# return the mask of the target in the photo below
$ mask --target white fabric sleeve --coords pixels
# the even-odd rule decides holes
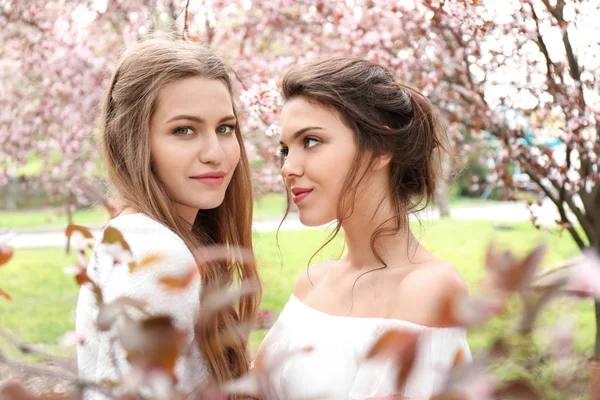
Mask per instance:
[[[180,357],[175,368],[181,390],[193,390],[195,383],[204,378],[207,373],[202,364],[198,350],[194,342],[194,320],[199,306],[200,286],[199,274],[193,278],[189,285],[183,290],[171,290],[158,283],[161,277],[183,275],[192,267],[196,265],[193,256],[182,240],[174,233],[160,224],[147,218],[136,224],[115,224],[115,228],[119,229],[130,246],[133,256],[137,259],[150,254],[157,254],[162,257],[160,261],[138,271],[130,272],[127,263],[114,265],[112,256],[103,250],[103,245],[97,245],[92,255],[88,269],[89,276],[102,290],[105,305],[120,297],[129,297],[145,302],[151,315],[169,314],[173,319],[175,326],[186,333],[186,349],[189,358]],[[118,372],[125,373],[130,369],[125,359],[125,352],[121,347],[111,345],[111,332],[91,331],[85,344],[78,347],[78,362],[80,377],[97,381],[119,378]],[[89,325],[96,320],[98,311],[93,293],[87,286],[81,288],[77,311],[77,328],[89,329]]]
[[[459,349],[463,351],[466,360],[471,361],[471,354],[466,339],[466,333],[464,329],[456,328],[428,328],[419,339],[417,356],[415,363],[404,388],[396,388],[396,382],[399,370],[392,360],[384,360],[378,359],[366,360],[362,362],[349,395],[350,400],[362,400],[377,397],[389,396],[398,394],[411,399],[427,399],[441,391],[447,373],[452,366],[455,355]]]

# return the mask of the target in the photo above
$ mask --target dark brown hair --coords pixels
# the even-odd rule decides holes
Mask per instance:
[[[164,38],[143,41],[123,56],[113,75],[103,103],[101,122],[101,145],[110,180],[121,211],[127,207],[131,207],[168,227],[181,237],[193,254],[203,245],[224,244],[231,248],[241,248],[252,250],[252,220],[253,202],[249,162],[244,148],[240,128],[236,127],[235,134],[240,146],[240,159],[227,189],[223,203],[215,209],[199,211],[192,227],[176,214],[173,203],[165,187],[153,171],[149,135],[150,120],[157,107],[161,90],[165,85],[185,78],[198,76],[222,81],[233,98],[232,83],[228,69],[222,60],[208,49],[196,43]],[[232,331],[239,324],[249,324],[254,321],[262,295],[259,291],[241,299],[237,310],[233,307],[223,310],[195,336],[214,382],[223,382],[242,375],[249,370],[248,339],[226,344],[221,341],[221,334]],[[220,284],[229,284],[236,280],[249,280],[260,283],[255,263],[229,262],[203,265],[200,272],[204,289]]]
[[[379,237],[392,235],[408,226],[408,213],[424,209],[433,201],[439,164],[440,151],[446,151],[447,133],[439,120],[429,100],[417,90],[399,81],[393,72],[375,63],[355,57],[329,57],[294,66],[283,78],[282,89],[284,100],[288,101],[295,98],[301,98],[337,113],[345,124],[353,131],[358,150],[346,179],[337,210],[337,227],[319,251],[333,240],[341,228],[341,221],[353,214],[357,190],[367,173],[381,155],[390,157],[389,195],[394,209],[394,216],[377,228],[371,238],[371,248],[376,257],[385,265],[375,248],[375,243]],[[389,222],[393,222],[392,227],[383,227]]]

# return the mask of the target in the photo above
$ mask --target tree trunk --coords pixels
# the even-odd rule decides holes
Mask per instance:
[[[594,303],[594,308],[596,319],[596,339],[594,342],[594,360],[598,368],[600,368],[600,301],[596,300]],[[596,248],[596,251],[600,253],[600,249]],[[594,378],[599,379],[600,375],[598,375]],[[600,384],[600,381],[597,383]]]
[[[19,180],[9,180],[5,186],[7,194],[6,198],[6,202],[3,207],[8,210],[13,211],[17,209],[17,200],[19,197]]]
[[[595,344],[594,355],[594,359],[596,362],[600,361],[600,303],[599,301],[595,301],[595,315],[596,329]]]
[[[451,159],[449,155],[444,153],[442,154],[441,167],[441,172],[438,179],[434,196],[435,205],[439,208],[440,216],[445,217],[450,216],[449,199],[449,182],[451,174]]]
[[[445,216],[450,216],[449,201],[449,197],[448,184],[445,179],[440,179],[437,185],[435,193],[435,202],[439,210],[441,218]]]
[[[66,209],[68,222],[68,226],[73,224],[73,219],[71,206],[73,201],[73,196],[71,192],[68,193],[66,200]],[[70,237],[67,238],[66,247],[66,253],[69,254],[70,252]]]

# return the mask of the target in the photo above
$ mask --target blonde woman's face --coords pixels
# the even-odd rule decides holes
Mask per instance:
[[[150,137],[153,168],[158,178],[164,185],[175,203],[178,214],[192,223],[199,209],[212,209],[221,205],[235,169],[240,159],[240,148],[235,133],[236,120],[230,95],[224,83],[219,80],[191,77],[166,85],[160,92],[158,106],[150,121]]]

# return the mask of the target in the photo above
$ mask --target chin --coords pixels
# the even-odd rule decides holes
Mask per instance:
[[[324,225],[329,223],[335,220],[335,217],[331,218],[327,218],[326,216],[320,215],[311,215],[310,213],[299,211],[299,219],[302,224],[309,227],[316,227]]]
[[[201,210],[210,210],[215,209],[222,205],[223,204],[222,200],[221,202],[209,202],[203,203],[198,205],[198,209]]]
[[[201,210],[212,210],[217,208],[222,204],[217,204],[219,205],[213,205],[215,206],[209,205],[204,205],[199,207],[198,209]]]
[[[209,210],[217,208],[222,205],[224,200],[224,196],[222,197],[211,199],[203,199],[205,200],[201,202],[197,202],[194,206],[200,210]]]

